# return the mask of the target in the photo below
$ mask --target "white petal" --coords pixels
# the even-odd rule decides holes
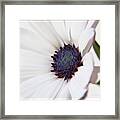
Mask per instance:
[[[92,46],[91,51],[93,55],[94,61],[94,66],[100,66],[100,61],[95,52],[93,48]]]
[[[82,32],[79,39],[79,48],[83,55],[83,52],[88,53],[86,52],[88,52],[90,47],[91,47],[94,40],[95,32],[96,31],[92,28],[88,29],[87,29]],[[83,51],[83,50],[84,50],[85,51]]]
[[[47,73],[50,73],[50,70],[45,68],[45,66],[43,67],[44,66],[40,66],[37,71],[37,68],[34,69],[36,70],[31,70],[32,66],[30,69],[30,71],[28,67],[24,68],[23,67],[20,71],[20,76],[21,82],[26,80],[30,80],[29,79],[34,77],[37,76]],[[26,69],[27,69],[27,70],[26,71]]]
[[[94,66],[93,71],[92,73],[90,82],[95,84],[96,83],[100,80],[100,66]]]
[[[88,87],[88,92],[86,98],[86,100],[90,98],[100,98],[100,86],[95,84],[90,83]]]
[[[20,73],[20,82],[22,82],[26,80],[28,80],[36,76],[38,76],[42,74],[45,74],[43,73],[34,71],[36,72],[33,72],[25,71],[21,70]]]
[[[87,90],[87,86],[90,80],[93,69],[93,57],[91,53],[88,53],[84,56],[83,61],[83,66],[78,68],[78,72],[75,73],[75,77],[74,75],[73,77],[69,82],[69,89],[73,100],[74,99],[81,99],[79,98],[83,97]]]
[[[58,33],[57,31],[59,30],[55,29],[54,25],[52,24],[56,21],[50,21],[48,22],[50,27],[49,26],[50,30],[58,42],[59,43],[59,47],[63,47],[65,42],[64,41]]]
[[[42,88],[40,87],[41,86],[44,84],[53,83],[55,81],[56,77],[56,76],[51,73],[47,73],[47,74],[40,75],[33,78],[25,81],[23,82],[21,82],[21,90],[20,88],[21,92],[20,90],[21,94],[21,97],[24,98],[28,98],[29,97],[30,98],[34,96],[35,97],[41,97],[37,94],[37,96],[35,96],[37,92],[38,93],[39,92],[38,89],[42,92],[42,89],[41,90],[38,88]]]
[[[100,21],[96,28],[96,40],[99,45],[100,45],[101,41],[101,24]]]
[[[65,81],[63,80],[65,79],[61,79],[57,78],[57,80],[61,81],[60,82],[58,86],[54,89],[53,93],[50,98],[51,99],[57,99],[60,92],[64,85],[66,85]]]
[[[39,53],[44,54],[48,54],[46,55],[53,54],[56,49],[49,43],[45,41],[42,37],[41,38],[39,34],[39,36],[31,31],[26,29],[20,28],[20,47],[24,49],[32,50]]]
[[[53,25],[55,29],[58,34],[58,35],[63,42],[67,44],[70,42],[69,39],[68,32],[69,32],[67,28],[66,27],[66,22],[64,21],[53,21],[52,24]]]
[[[61,80],[57,80],[59,79],[55,78],[49,81],[44,82],[41,84],[39,84],[39,87],[34,88],[36,89],[33,95],[31,96],[34,98],[43,98],[50,99],[54,99],[54,97],[55,97],[57,93],[56,93],[60,88],[61,85],[63,81]]]
[[[96,27],[99,22],[99,20],[91,20],[89,21],[88,22],[88,23],[86,27],[87,28],[96,28]]]
[[[45,56],[37,53],[33,51],[22,49],[20,51],[20,58],[21,62],[20,60],[22,66],[23,65],[32,65],[37,66],[38,64],[38,66],[42,64],[46,65],[50,65],[50,64],[52,60],[51,56]]]
[[[55,46],[59,47],[57,46],[59,42],[57,41],[56,37],[55,30],[52,29],[52,24],[51,26],[50,21],[41,21],[31,22],[25,21],[27,22],[21,22],[20,24],[20,28],[22,28],[30,31],[37,35],[41,41],[46,43],[46,42],[55,47],[57,47]]]
[[[80,37],[80,33],[84,30],[87,24],[87,21],[66,21],[66,25],[67,27],[71,32],[71,38],[74,44],[78,47],[78,41]]]
[[[56,95],[56,100],[71,100],[71,95],[69,90],[67,81],[64,81],[64,83],[59,92],[57,96]]]
[[[59,39],[58,38],[54,28],[53,27],[51,23],[50,25],[50,21],[43,21],[39,22],[33,22],[35,23],[31,22],[32,27],[37,31],[38,31],[40,35],[44,38],[46,39],[44,40],[46,40],[55,47],[58,48],[60,47]]]
[[[23,81],[33,77],[37,75],[40,75],[41,74],[50,72],[51,66],[51,61],[52,61],[50,57],[51,56],[45,56],[33,51],[22,49],[20,51],[20,71],[21,81]]]

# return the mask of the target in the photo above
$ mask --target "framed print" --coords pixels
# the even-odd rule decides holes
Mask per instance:
[[[119,2],[115,1],[43,1],[5,1],[1,3],[2,10],[1,17],[1,54],[1,118],[4,119],[51,119],[55,118],[78,119],[95,119],[102,118],[100,119],[108,118],[119,119],[119,93],[118,95],[119,89],[118,65],[119,35]]]

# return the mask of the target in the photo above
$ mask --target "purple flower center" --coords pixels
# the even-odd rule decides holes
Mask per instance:
[[[78,49],[79,48],[76,48],[74,44],[72,45],[68,44],[67,46],[65,43],[63,49],[61,46],[60,49],[57,51],[54,52],[56,53],[52,56],[51,56],[53,59],[53,63],[51,63],[52,65],[53,70],[51,70],[51,72],[55,72],[55,75],[59,78],[65,78],[63,79],[68,81],[71,77],[72,79],[72,77],[76,71],[78,71],[77,67],[78,69],[78,67],[83,65],[83,64],[81,60],[82,60],[81,54]]]

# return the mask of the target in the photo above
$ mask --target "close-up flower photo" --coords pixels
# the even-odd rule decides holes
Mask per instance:
[[[80,100],[99,99],[100,97],[100,20],[41,20],[43,21],[37,20],[24,20],[19,23],[20,29],[20,98],[24,100],[34,99],[59,100]]]

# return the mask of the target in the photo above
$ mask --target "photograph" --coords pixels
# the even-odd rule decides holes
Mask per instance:
[[[100,54],[100,20],[19,20],[19,29],[20,57],[19,55],[20,61],[20,80],[19,84],[20,88],[20,99],[23,100],[100,100]]]
[[[1,30],[1,71],[1,88],[0,103],[1,109],[0,118],[5,119],[78,119],[115,119],[119,119],[119,54],[119,12],[120,5],[118,1],[110,0],[112,1],[89,1],[85,0],[71,1],[58,1],[3,1],[1,4]]]

